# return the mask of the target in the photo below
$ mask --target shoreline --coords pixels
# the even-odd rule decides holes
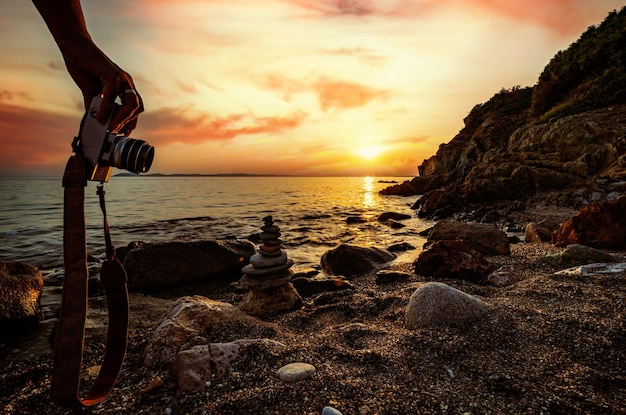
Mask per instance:
[[[624,413],[626,406],[624,345],[626,341],[624,305],[626,273],[604,276],[565,276],[555,274],[556,269],[541,260],[539,256],[563,251],[550,244],[511,244],[511,256],[487,257],[496,266],[512,267],[510,284],[499,288],[450,279],[440,281],[482,299],[490,308],[488,317],[469,326],[409,330],[404,327],[404,311],[410,294],[427,280],[414,275],[408,282],[377,285],[373,274],[352,279],[355,289],[322,294],[305,300],[303,309],[266,318],[253,327],[226,326],[211,333],[210,342],[231,341],[241,338],[267,337],[285,344],[286,349],[270,354],[252,348],[249,355],[236,362],[227,376],[212,383],[205,392],[178,394],[175,379],[168,371],[153,371],[143,367],[143,354],[151,333],[174,300],[131,294],[131,322],[128,354],[118,383],[110,398],[96,408],[93,413],[163,413],[169,407],[174,414],[317,414],[328,404],[347,414],[462,413],[482,414],[515,413]],[[0,375],[5,391],[0,396],[0,408],[9,413],[67,414],[48,402],[51,351],[44,331],[21,341],[14,352],[7,356]],[[90,312],[86,335],[84,368],[99,365],[105,329],[102,296],[89,300]],[[278,367],[297,360],[312,364],[318,369],[313,378],[292,384],[284,384],[274,375]],[[193,293],[237,305],[241,295],[225,290],[204,293],[202,287],[194,287]],[[399,263],[393,268],[410,272],[411,263]],[[161,387],[148,388],[155,379],[161,379]],[[625,262],[625,252],[616,253]]]

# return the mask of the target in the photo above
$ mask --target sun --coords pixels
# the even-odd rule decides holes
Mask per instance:
[[[379,146],[367,146],[359,149],[356,152],[359,156],[366,160],[371,160],[379,156],[383,151],[383,147]]]

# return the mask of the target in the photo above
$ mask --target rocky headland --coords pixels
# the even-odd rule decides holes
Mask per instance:
[[[419,216],[439,219],[455,217],[459,219],[506,223],[512,220],[511,213],[548,206],[578,209],[591,202],[611,200],[626,192],[626,49],[623,42],[626,37],[626,9],[610,14],[600,26],[589,28],[570,48],[557,54],[545,68],[534,87],[503,89],[486,102],[475,106],[464,120],[465,127],[449,142],[441,145],[436,153],[419,166],[419,176],[400,184],[389,187],[381,192],[390,195],[420,195],[414,206]]]

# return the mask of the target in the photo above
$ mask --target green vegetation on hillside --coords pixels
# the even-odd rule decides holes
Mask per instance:
[[[607,16],[599,27],[591,26],[568,49],[557,53],[543,70],[534,88],[531,107],[531,116],[542,121],[613,105],[626,103],[626,6],[620,12],[614,11]]]

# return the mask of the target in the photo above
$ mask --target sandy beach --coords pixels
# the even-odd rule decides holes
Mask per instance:
[[[284,349],[272,352],[252,344],[222,379],[213,379],[205,392],[178,393],[176,379],[167,371],[148,370],[142,363],[149,336],[174,300],[132,294],[130,340],[127,357],[119,380],[110,398],[87,413],[112,414],[319,414],[324,406],[331,405],[345,415],[390,414],[626,414],[625,350],[626,340],[624,297],[626,281],[625,273],[610,275],[555,275],[556,269],[542,261],[540,256],[561,251],[546,243],[511,245],[511,256],[488,257],[495,266],[511,266],[511,284],[504,287],[483,286],[457,280],[440,281],[482,299],[491,310],[485,319],[462,327],[447,327],[407,330],[403,320],[409,296],[426,280],[415,275],[408,281],[377,286],[374,274],[352,280],[356,289],[324,293],[307,299],[299,311],[275,315],[251,325],[225,324],[207,335],[213,343],[248,338],[269,338],[287,345]],[[4,414],[32,413],[43,414],[75,413],[56,407],[48,401],[51,351],[46,339],[51,325],[43,325],[35,334],[2,346],[3,363],[0,375],[0,411]],[[90,316],[85,343],[84,378],[88,380],[96,371],[103,348],[106,328],[103,297],[90,299]],[[317,373],[311,378],[294,383],[284,383],[275,375],[278,368],[293,361],[314,364]],[[195,287],[193,293],[236,305],[242,296],[227,290]],[[398,264],[395,268],[411,272],[412,264]],[[615,254],[624,261],[624,253]]]

